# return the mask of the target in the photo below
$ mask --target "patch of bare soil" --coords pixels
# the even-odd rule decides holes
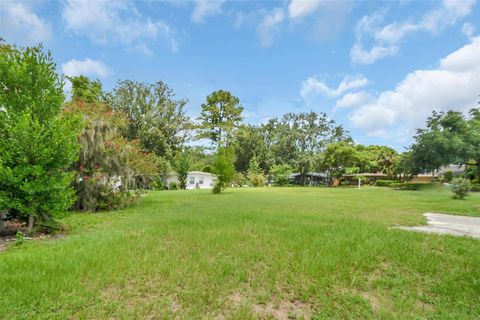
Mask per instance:
[[[15,236],[10,235],[8,236],[1,236],[0,239],[0,252],[6,250],[10,244],[14,241],[15,241]]]
[[[299,301],[279,301],[281,302],[274,303],[270,302],[266,304],[257,304],[253,305],[253,310],[255,314],[261,318],[265,318],[267,319],[272,317],[277,320],[300,319],[310,319],[313,311],[312,305]]]
[[[259,319],[275,319],[279,320],[298,319],[311,319],[313,311],[313,306],[308,303],[296,300],[280,300],[282,301],[269,302],[265,304],[255,304],[251,305],[251,312]],[[233,308],[237,309],[243,306],[249,306],[249,301],[245,296],[239,293],[234,293],[228,297],[228,301]],[[222,314],[215,319],[225,319]]]
[[[0,252],[5,250],[11,245],[15,243],[16,239],[16,235],[17,231],[21,231],[24,235],[27,229],[21,224],[15,221],[7,221],[5,224],[5,229],[2,230],[0,234]],[[56,239],[65,237],[65,234],[61,232],[53,234],[49,234],[40,232],[38,232],[30,236],[22,238],[25,240],[35,240],[52,239]]]

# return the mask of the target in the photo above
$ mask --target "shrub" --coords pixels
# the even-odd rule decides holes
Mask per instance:
[[[169,183],[169,190],[178,190],[179,188],[179,186],[177,182],[175,181],[173,181]]]
[[[15,245],[17,245],[18,246],[23,244],[25,240],[25,236],[21,231],[17,231],[15,237]]]
[[[292,173],[290,166],[286,165],[276,165],[271,168],[270,172],[273,179],[273,182],[278,186],[285,186],[289,184],[290,182],[290,177]]]
[[[453,172],[451,171],[446,171],[443,175],[443,182],[448,182],[452,181],[453,177]]]
[[[161,176],[162,175],[156,175],[150,185],[150,188],[153,190],[163,190],[164,186],[163,180]]]
[[[213,188],[212,191],[213,194],[220,194],[222,189],[222,186],[218,183],[216,183]]]
[[[237,172],[234,174],[233,181],[234,185],[240,187],[246,184],[247,183],[247,179],[243,173],[241,172]]]
[[[454,193],[453,198],[456,199],[463,199],[467,196],[471,189],[471,184],[469,180],[467,179],[461,178],[457,178],[452,180],[452,192]]]
[[[260,168],[259,163],[255,155],[250,161],[249,166],[248,172],[247,173],[247,177],[252,186],[257,187],[262,187],[264,186],[266,181],[266,177],[265,176]]]
[[[250,173],[246,176],[248,176],[248,179],[253,187],[261,187],[265,186],[266,180],[266,178],[264,174],[262,173]]]

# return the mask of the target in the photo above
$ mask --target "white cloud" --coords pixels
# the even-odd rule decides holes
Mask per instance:
[[[87,76],[97,76],[103,78],[109,76],[109,71],[107,66],[103,62],[96,60],[86,59],[82,61],[80,60],[73,59],[62,64],[62,70],[65,75],[70,76],[78,76],[82,75]]]
[[[41,42],[47,42],[52,36],[51,26],[32,11],[29,7],[22,3],[6,2],[2,2],[0,13],[0,25],[1,35],[7,39],[5,40],[25,45],[35,45]]]
[[[440,111],[446,111],[452,108],[461,111],[466,111],[475,105],[479,93],[480,83],[480,37],[476,37],[468,44],[440,60],[437,69],[417,70],[410,73],[392,90],[382,92],[370,103],[364,105],[357,109],[351,114],[350,119],[354,126],[368,133],[378,132],[382,130],[390,131],[402,129],[398,132],[412,132],[416,128],[423,127],[426,119],[433,110]]]
[[[437,32],[446,27],[454,24],[457,20],[462,18],[470,14],[474,5],[476,4],[476,0],[445,0],[442,2],[442,6],[425,14],[419,24],[419,28],[428,31],[433,32]]]
[[[367,79],[360,75],[355,76],[345,76],[337,88],[333,88],[329,87],[326,83],[320,80],[314,76],[310,77],[302,83],[300,94],[305,100],[310,96],[314,96],[320,94],[331,97],[337,97],[350,90],[360,88],[365,86],[369,83]]]
[[[475,27],[471,24],[467,22],[465,23],[464,23],[461,30],[463,34],[469,38],[472,37],[475,31]]]
[[[338,109],[339,108],[348,108],[358,106],[365,103],[372,98],[368,92],[360,91],[361,92],[356,92],[354,93],[350,92],[344,95],[344,96],[337,100],[336,105],[334,110]]]
[[[293,19],[300,18],[310,14],[316,11],[324,1],[320,0],[291,0],[291,1],[288,7],[288,13],[290,18]]]
[[[178,50],[178,40],[174,32],[169,25],[162,21],[153,21],[149,18],[145,17],[139,13],[133,2],[129,1],[78,1],[70,0],[65,3],[62,14],[66,29],[77,35],[84,36],[97,43],[104,45],[112,43],[116,43],[124,45],[128,47],[142,46],[146,47],[144,41],[150,41],[155,39],[159,36],[164,38],[167,42],[170,49],[174,52]]]
[[[260,39],[261,45],[267,47],[272,44],[275,37],[277,35],[280,23],[284,20],[285,16],[284,9],[282,8],[275,8],[266,14],[257,29],[257,33]]]
[[[222,12],[222,7],[225,1],[223,0],[195,0],[195,6],[193,11],[191,15],[191,21],[197,23],[203,23],[206,17],[221,14]]]
[[[365,64],[370,64],[382,58],[395,55],[398,53],[399,48],[396,46],[375,46],[368,50],[364,49],[361,44],[355,44],[351,50],[351,56],[352,62],[356,63]]]
[[[356,41],[351,50],[351,58],[353,63],[370,64],[382,58],[395,55],[399,52],[399,44],[409,35],[419,31],[424,31],[434,33],[438,32],[445,28],[454,24],[471,13],[476,0],[444,0],[440,7],[431,10],[424,14],[422,18],[417,22],[412,21],[396,22],[384,26],[380,26],[386,14],[386,11],[377,12],[371,15],[364,16],[357,24],[355,28]],[[371,49],[364,49],[364,37],[372,38],[374,41]]]
[[[375,35],[375,39],[380,42],[394,44],[400,42],[406,35],[419,29],[418,26],[409,22],[405,22],[403,23],[393,23],[386,26],[379,30]]]

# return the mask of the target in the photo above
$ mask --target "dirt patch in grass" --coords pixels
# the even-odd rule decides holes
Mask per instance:
[[[380,305],[380,303],[378,298],[375,293],[369,292],[363,292],[359,294],[362,296],[362,297],[370,302],[371,308],[373,312],[373,313],[377,313],[379,309]]]
[[[39,233],[29,237],[24,237],[24,241],[38,240],[53,239],[57,239],[65,237],[66,235],[62,233],[54,234],[49,234]],[[12,244],[15,244],[16,240],[16,236],[14,235],[9,235],[5,236],[1,236],[0,239],[0,252],[7,250]]]
[[[275,319],[279,320],[298,319],[311,319],[314,310],[313,306],[309,303],[296,300],[288,300],[270,301],[266,303],[251,303],[249,299],[244,295],[240,293],[234,293],[228,297],[228,301],[233,308],[234,309],[238,309],[246,306],[256,318],[263,319]],[[220,315],[215,319],[224,319],[224,315]]]
[[[274,303],[270,302],[266,304],[257,304],[253,305],[253,311],[259,318],[263,319],[263,318],[267,319],[272,317],[279,320],[298,319],[311,319],[313,308],[310,304],[296,300],[297,301],[291,301],[285,300]]]

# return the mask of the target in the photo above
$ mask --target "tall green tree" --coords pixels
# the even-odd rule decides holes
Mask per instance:
[[[480,183],[480,107],[478,108],[472,108],[470,111],[470,118],[467,122],[467,133],[465,136],[465,142],[467,151],[466,154],[466,159],[465,163],[469,163],[472,159],[477,168],[477,178]]]
[[[0,52],[0,125],[0,212],[6,211],[27,222],[29,233],[35,224],[48,223],[53,219],[63,216],[74,201],[74,192],[71,186],[74,174],[68,169],[76,159],[78,154],[77,134],[78,130],[78,119],[74,117],[63,117],[62,112],[64,100],[63,88],[64,82],[62,77],[56,73],[56,66],[50,53],[44,53],[43,48],[40,46],[20,49],[13,47]]]
[[[183,152],[178,153],[173,161],[173,166],[177,175],[178,180],[180,185],[180,189],[186,189],[187,184],[188,172],[190,171],[191,163],[191,158],[188,152],[187,151],[183,151]]]
[[[359,162],[359,158],[358,153],[355,147],[351,142],[345,141],[340,141],[338,142],[332,143],[327,146],[322,154],[320,164],[321,169],[329,172],[330,177],[339,178],[345,173],[347,169],[351,168],[356,167]]]
[[[152,84],[137,82],[129,80],[121,80],[117,85],[109,96],[108,100],[113,110],[123,112],[127,119],[127,125],[121,133],[129,140],[139,140],[142,148],[145,151],[154,153],[158,156],[170,159],[179,151],[181,151],[184,145],[188,139],[191,126],[190,120],[186,114],[184,108],[188,101],[184,99],[177,100],[172,89],[168,87],[168,85],[161,81]]]
[[[265,172],[267,172],[274,162],[274,158],[269,144],[271,140],[271,136],[269,136],[269,131],[267,130],[265,125],[257,126],[249,124],[239,126],[235,136],[234,146],[235,154],[235,167],[237,172],[245,172],[248,170],[251,159],[255,156],[261,169]]]
[[[468,124],[465,120],[464,115],[460,112],[450,110],[447,113],[434,111],[427,121],[425,129],[418,129],[415,138],[415,142],[411,148],[414,161],[417,167],[429,171],[433,173],[442,166],[454,163],[463,163],[469,154],[468,138],[469,130]]]
[[[82,129],[78,137],[80,148],[78,159],[74,167],[77,173],[74,185],[78,196],[76,210],[92,211],[121,208],[136,200],[140,191],[148,186],[159,170],[159,161],[153,154],[142,151],[137,140],[129,141],[120,134],[129,123],[122,112],[114,110],[100,97],[104,96],[100,82],[83,77],[78,81],[77,77],[72,77],[72,100],[67,104],[66,113],[70,115],[79,115],[82,119]],[[88,93],[100,91],[98,95],[93,96]]]
[[[91,81],[88,77],[84,76],[80,76],[68,77],[67,75],[67,79],[71,82],[72,86],[72,98],[75,100],[81,100],[89,103],[94,102],[100,101],[103,96],[102,85],[100,81],[98,80]]]
[[[213,92],[206,97],[206,102],[201,105],[201,114],[198,120],[200,121],[199,128],[199,138],[205,138],[210,140],[215,147],[227,146],[228,147],[232,145],[233,135],[237,127],[243,119],[242,114],[243,108],[240,104],[239,99],[227,91],[221,90]]]
[[[277,141],[273,148],[275,153],[279,155],[280,163],[286,163],[299,170],[300,176],[300,182],[303,186],[306,182],[305,178],[307,173],[314,168],[318,154],[322,152],[329,143],[341,141],[351,141],[348,132],[341,126],[336,126],[334,121],[328,118],[325,113],[307,112],[309,113],[288,113],[276,124],[274,132]]]

